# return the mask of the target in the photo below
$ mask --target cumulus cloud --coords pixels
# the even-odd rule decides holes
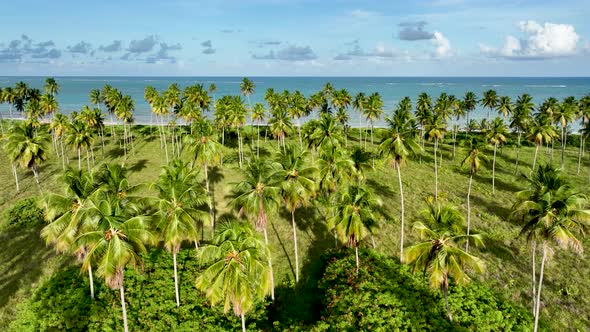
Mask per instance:
[[[215,54],[217,49],[213,48],[213,44],[211,40],[207,40],[199,44],[203,47],[202,53],[208,55]]]
[[[435,34],[431,32],[425,31],[424,29],[428,22],[422,21],[417,22],[403,22],[398,25],[400,29],[398,33],[398,39],[408,41],[429,40],[435,38]]]
[[[378,43],[372,50],[366,51],[360,46],[359,40],[354,40],[353,42],[348,44],[352,47],[346,52],[338,54],[332,59],[337,60],[350,60],[356,57],[366,57],[389,58],[393,58],[401,56],[403,53],[399,52],[392,47],[384,43]]]
[[[92,47],[90,43],[84,41],[80,41],[80,42],[74,45],[70,46],[67,47],[68,52],[72,53],[87,54],[91,52],[92,51]]]
[[[201,43],[202,48],[203,47],[210,48],[212,47],[212,42],[211,40],[207,40]]]
[[[305,46],[289,45],[275,52],[271,50],[269,53],[262,55],[253,54],[252,57],[259,60],[272,60],[295,61],[308,61],[317,59],[317,56],[314,52],[310,46]]]
[[[357,19],[365,20],[368,19],[375,17],[379,15],[380,14],[376,12],[359,9],[357,9],[350,12],[349,15],[354,18]]]
[[[153,35],[149,35],[151,36],[148,36],[143,39],[130,41],[128,49],[127,48],[128,52],[133,53],[139,54],[140,53],[146,53],[152,51],[157,44],[157,38]]]
[[[158,63],[164,61],[171,62],[169,63],[174,63],[177,61],[176,57],[169,54],[169,51],[174,51],[181,50],[182,46],[179,43],[170,45],[163,42],[159,44],[159,51],[154,54],[149,55],[146,59],[146,63]]]
[[[555,57],[571,56],[577,53],[577,45],[580,37],[576,32],[574,26],[567,24],[558,24],[546,22],[542,25],[533,20],[519,22],[518,26],[523,35],[520,39],[510,35],[506,37],[503,45],[498,48],[489,46],[485,44],[480,44],[480,52],[485,55],[492,57],[501,57],[509,59],[541,59]]]
[[[255,40],[253,41],[249,41],[250,44],[252,44],[256,45],[257,48],[262,48],[270,46],[278,46],[282,44],[282,42],[281,41],[271,40]]]
[[[48,60],[60,58],[62,55],[62,51],[56,48],[54,42],[50,40],[48,41],[36,42],[28,36],[23,34],[19,39],[11,40],[6,47],[0,48],[0,62],[14,62],[23,61],[28,59],[43,60]]]
[[[435,31],[433,34],[432,43],[435,47],[434,55],[438,58],[442,58],[447,57],[453,54],[453,52],[449,41],[446,37],[445,38],[441,32]]]
[[[117,52],[122,50],[122,41],[120,40],[115,40],[111,43],[106,45],[101,45],[99,48],[100,51],[107,52]]]

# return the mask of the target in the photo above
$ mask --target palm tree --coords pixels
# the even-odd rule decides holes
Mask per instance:
[[[533,121],[530,125],[528,135],[530,140],[535,143],[535,151],[533,161],[532,170],[535,171],[536,162],[539,148],[543,143],[547,143],[551,142],[556,135],[555,129],[552,124],[547,122],[547,120],[542,118],[538,118]]]
[[[45,210],[45,218],[50,222],[41,231],[41,237],[45,239],[47,244],[53,244],[58,253],[67,253],[76,255],[79,260],[83,260],[88,251],[88,247],[83,245],[79,246],[76,242],[76,235],[84,222],[89,221],[83,217],[91,195],[95,193],[97,185],[92,174],[82,170],[76,170],[68,168],[61,177],[61,181],[64,185],[64,194],[51,193],[43,197],[43,203]],[[87,270],[89,275],[91,297],[94,299],[94,288],[92,267],[89,263]]]
[[[341,127],[337,125],[336,119],[329,114],[324,113],[320,115],[320,119],[308,122],[308,130],[305,136],[309,147],[316,151],[327,149],[337,149],[341,147],[344,134]]]
[[[60,88],[59,84],[57,82],[54,78],[50,77],[48,78],[46,78],[44,88],[45,92],[53,97],[59,92]]]
[[[367,97],[365,108],[365,113],[367,121],[369,121],[371,126],[371,145],[373,150],[374,139],[373,141],[374,135],[374,120],[380,120],[383,113],[383,102],[380,95],[377,93],[373,93]],[[373,168],[374,166],[374,158],[373,160]]]
[[[567,133],[566,129],[568,124],[573,121],[575,117],[579,110],[577,102],[574,97],[568,97],[557,107],[553,113],[553,117],[555,121],[560,125],[561,133],[561,168],[564,169],[565,150],[567,138]]]
[[[15,123],[10,129],[4,149],[7,153],[12,164],[13,174],[15,177],[17,192],[19,191],[19,186],[16,165],[18,164],[23,168],[32,170],[37,185],[41,190],[39,175],[39,166],[48,159],[47,150],[48,149],[49,137],[46,133],[37,131],[32,124],[27,121]]]
[[[465,112],[466,116],[466,123],[470,122],[469,118],[469,114],[476,109],[477,104],[479,103],[477,96],[474,92],[470,91],[466,92],[463,99],[462,106]]]
[[[364,107],[366,103],[366,97],[364,93],[360,92],[355,95],[353,102],[352,100],[352,103],[353,109],[359,112],[359,124],[358,128],[359,132],[359,146],[362,146],[362,118],[364,114]]]
[[[188,165],[179,160],[175,160],[168,166],[164,166],[157,181],[154,185],[159,197],[154,202],[157,208],[156,217],[156,227],[166,250],[172,253],[173,258],[176,301],[177,308],[180,304],[177,269],[177,256],[183,241],[191,241],[197,245],[199,231],[208,215],[197,208],[206,202],[206,195],[197,180],[197,172],[190,169]]]
[[[93,134],[86,123],[78,120],[73,120],[68,130],[68,135],[66,138],[66,143],[71,146],[77,151],[78,161],[78,169],[82,168],[81,167],[81,150],[84,149],[86,150],[87,160],[87,166],[90,171],[90,161],[89,150],[91,149],[93,141]]]
[[[418,142],[416,142],[417,130],[417,125],[415,121],[411,116],[408,109],[400,103],[392,118],[387,119],[389,126],[387,133],[380,145],[381,155],[390,159],[392,168],[397,170],[398,182],[400,193],[401,220],[400,241],[400,260],[403,256],[404,242],[404,230],[405,212],[403,189],[401,174],[401,168],[408,158],[415,156],[421,152],[421,148]]]
[[[502,119],[497,116],[491,123],[489,128],[486,132],[486,136],[489,143],[493,145],[494,149],[493,157],[492,172],[492,193],[495,194],[495,166],[497,147],[507,141],[506,135],[509,133]]]
[[[205,178],[205,185],[210,213],[210,220],[212,231],[214,233],[215,217],[215,208],[212,195],[210,188],[209,173],[209,166],[221,161],[223,154],[222,146],[215,138],[215,133],[212,126],[207,120],[201,119],[192,125],[196,128],[193,132],[194,135],[186,136],[185,140],[185,144],[189,147],[188,150],[194,165],[195,162],[203,166]]]
[[[268,215],[276,211],[279,205],[280,193],[280,188],[270,177],[273,170],[269,163],[257,158],[250,162],[244,173],[245,179],[235,185],[232,195],[233,198],[229,205],[238,210],[240,214],[246,214],[247,217],[254,220],[256,230],[263,232],[266,246],[269,247],[267,228]],[[274,299],[274,275],[272,265],[272,256],[268,255],[268,263],[270,272],[271,294],[272,301]]]
[[[532,101],[532,97],[528,94],[524,94],[519,96],[514,107],[512,115],[512,120],[509,127],[518,133],[517,145],[516,150],[515,175],[518,171],[519,159],[520,155],[521,137],[522,133],[526,133],[530,123],[531,119],[531,114],[534,108],[534,104]]]
[[[283,146],[283,151],[285,148],[285,136],[292,130],[293,126],[291,119],[288,114],[284,109],[278,108],[273,110],[268,125],[272,134],[277,140],[277,144]]]
[[[426,130],[426,134],[429,140],[434,140],[434,147],[433,156],[434,162],[435,184],[435,198],[438,198],[438,175],[437,154],[438,142],[442,140],[446,131],[446,124],[442,116],[435,113],[430,119],[427,125]]]
[[[266,111],[261,103],[256,103],[252,111],[251,118],[252,122],[256,122],[257,128],[257,157],[259,157],[260,143],[260,126],[261,122],[265,120]]]
[[[292,145],[288,145],[278,154],[277,159],[273,166],[275,170],[272,176],[274,180],[280,183],[281,189],[281,195],[287,209],[291,214],[296,270],[296,282],[299,282],[299,262],[295,211],[300,207],[308,204],[316,192],[315,175],[318,171],[316,167],[307,165],[307,158],[308,152],[302,150]]]
[[[146,252],[146,245],[153,242],[154,237],[149,230],[149,218],[138,213],[141,209],[132,208],[131,204],[123,204],[119,197],[110,193],[101,192],[93,198],[87,212],[87,221],[83,225],[76,240],[79,245],[83,245],[89,248],[88,253],[84,259],[82,268],[86,269],[94,263],[97,267],[97,274],[105,279],[106,284],[112,289],[119,289],[122,309],[123,313],[124,331],[128,332],[127,315],[124,292],[124,270],[128,264],[135,268],[142,265],[141,254]]]
[[[483,97],[480,101],[481,105],[488,108],[487,119],[489,122],[490,120],[490,111],[498,106],[498,96],[495,90],[488,90],[483,93]]]
[[[103,96],[101,95],[101,91],[98,89],[92,89],[89,94],[89,102],[95,106],[95,107],[100,109],[100,106],[103,101]]]
[[[577,116],[581,121],[581,129],[585,128],[585,125],[590,118],[590,95],[586,95],[579,100],[578,105],[578,112]],[[583,146],[585,145],[585,134],[584,136],[581,130],[579,132],[580,137],[580,141],[578,159],[577,174],[579,175],[580,172],[581,162],[584,152]]]
[[[381,205],[381,201],[376,197],[366,187],[354,185],[341,189],[337,195],[332,214],[332,216],[328,221],[328,227],[334,230],[336,234],[340,237],[341,241],[346,243],[348,247],[354,247],[355,251],[356,268],[357,274],[359,269],[359,263],[358,248],[359,244],[367,235],[372,234],[378,223],[377,219],[373,213],[373,209],[377,206]]]
[[[250,95],[254,94],[255,90],[255,83],[251,80],[248,78],[244,77],[241,83],[240,84],[240,90],[241,94],[245,96],[248,100],[249,108],[252,109],[252,105],[250,99]]]
[[[345,150],[336,148],[325,144],[319,151],[319,158],[317,162],[317,166],[319,170],[319,186],[318,190],[320,194],[327,198],[331,198],[332,194],[336,192],[339,186],[344,184],[351,179],[356,176],[359,183],[363,175],[362,173],[366,162],[371,158],[370,154],[361,154],[357,151],[363,151],[357,146],[353,152],[357,158],[358,165],[355,165],[355,162],[352,158],[352,156],[346,155]],[[360,160],[361,157],[366,159]]]
[[[418,98],[416,104],[416,118],[418,123],[420,127],[420,138],[422,150],[424,150],[424,134],[427,124],[430,122],[433,115],[432,108],[432,101],[429,95],[425,93],[421,93]],[[420,158],[420,164],[422,159]]]
[[[483,272],[485,268],[484,261],[460,249],[460,242],[472,240],[477,245],[483,244],[480,235],[458,235],[457,230],[461,228],[462,219],[457,211],[452,207],[434,201],[424,213],[426,224],[420,222],[414,223],[414,228],[424,241],[414,245],[406,249],[403,261],[413,267],[414,272],[421,271],[429,276],[430,287],[434,289],[441,289],[444,296],[447,313],[450,321],[453,321],[448,301],[449,278],[451,277],[458,284],[464,284],[470,281],[469,276],[465,273],[465,269],[472,269],[478,272]]]
[[[235,315],[241,318],[242,332],[246,332],[245,316],[254,306],[256,302],[263,300],[270,290],[270,275],[267,263],[270,255],[268,247],[258,238],[256,234],[248,224],[236,222],[227,222],[219,225],[213,243],[202,248],[198,254],[200,262],[208,266],[204,272],[196,278],[196,288],[205,293],[206,297],[212,305],[222,302],[225,314],[232,308]]]
[[[535,249],[537,241],[541,241],[542,254],[537,293],[535,295],[535,284],[533,280],[533,297],[537,296],[533,303],[535,321],[533,330],[537,332],[545,262],[552,243],[564,249],[569,248],[576,252],[581,254],[583,250],[581,242],[575,237],[574,232],[579,231],[583,234],[583,229],[588,226],[590,219],[589,201],[587,196],[576,191],[568,182],[560,171],[548,165],[541,165],[538,169],[533,171],[530,177],[524,177],[531,186],[527,190],[517,193],[517,200],[513,208],[513,217],[523,220],[524,225],[520,234],[525,236]],[[533,250],[533,257],[536,255],[536,250]],[[533,279],[537,277],[533,271]],[[535,265],[533,258],[533,269]]]
[[[63,139],[69,129],[70,125],[70,120],[65,114],[57,113],[52,119],[49,125],[50,130],[53,132],[54,139],[56,142],[55,146],[57,151],[61,151],[62,163],[62,167],[65,171],[66,165],[66,157],[65,155]],[[59,148],[57,147],[59,143]]]
[[[470,201],[473,177],[477,172],[483,163],[487,162],[487,158],[482,152],[484,145],[475,137],[470,137],[466,142],[468,146],[468,153],[461,163],[462,166],[469,166],[469,178],[467,194],[467,235],[470,236],[471,220],[471,208]],[[466,247],[465,251],[468,252],[469,248],[469,242],[466,242]]]
[[[246,121],[247,110],[244,104],[242,99],[238,96],[231,97],[231,96],[224,101],[228,103],[228,112],[230,126],[233,128],[236,128],[238,136],[239,163],[240,169],[242,166],[244,157],[243,156],[243,143],[242,136],[240,133],[240,129]]]
[[[513,106],[511,100],[509,96],[503,96],[499,97],[497,102],[497,106],[496,106],[498,114],[503,116],[503,119],[507,117],[511,114],[513,110]]]

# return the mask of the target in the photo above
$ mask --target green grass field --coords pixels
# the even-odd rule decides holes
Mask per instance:
[[[508,219],[516,192],[525,188],[525,183],[514,172],[515,146],[504,146],[498,153],[496,165],[496,194],[492,194],[491,179],[491,149],[486,150],[490,164],[483,167],[474,178],[472,193],[472,230],[486,235],[486,247],[473,250],[487,263],[487,272],[473,276],[513,301],[527,308],[531,307],[531,276],[530,255],[524,238],[518,237],[520,225]],[[71,258],[56,256],[39,237],[39,228],[24,229],[7,227],[4,216],[0,224],[0,284],[0,330],[4,330],[14,316],[16,304],[29,296],[33,289],[59,269],[74,263]],[[547,263],[542,298],[541,317],[552,330],[585,330],[590,324],[590,265],[587,258],[557,249]],[[384,161],[377,160],[375,169],[370,171],[366,183],[384,202],[378,212],[382,222],[375,238],[377,251],[394,256],[399,254],[399,193],[396,174]],[[411,222],[419,220],[426,196],[433,195],[434,187],[432,145],[428,142],[422,160],[410,160],[402,170],[406,207],[407,234],[406,245],[414,243],[417,238],[411,231]],[[322,252],[335,245],[333,236],[326,227],[324,221],[325,208],[310,206],[296,211],[302,277],[304,281],[314,269],[314,263]],[[165,160],[156,131],[149,128],[136,126],[134,130],[136,136],[135,153],[130,155],[126,164],[133,172],[130,178],[132,183],[155,181]],[[284,209],[270,218],[269,230],[277,283],[294,280],[294,259],[290,214]],[[466,201],[468,170],[459,165],[467,152],[458,146],[455,160],[451,159],[452,146],[447,143],[442,145],[443,162],[439,172],[439,196],[458,206],[466,214]],[[223,167],[213,169],[211,173],[217,217],[230,212],[226,204],[233,184],[241,179],[235,148],[228,148]],[[38,195],[39,191],[29,171],[20,170],[21,192],[16,194],[14,180],[6,154],[0,152],[0,206],[4,211],[22,198]],[[584,156],[581,174],[576,175],[578,148],[568,147],[566,154],[566,171],[573,183],[583,189],[588,187],[588,154]],[[58,179],[62,169],[61,161],[54,156],[41,167],[41,183],[44,191],[61,191]],[[108,138],[104,156],[98,144],[94,151],[98,163],[123,161],[123,151],[117,143]],[[526,145],[521,152],[521,172],[531,168],[534,148]],[[552,155],[544,146],[539,152],[539,162],[561,161],[557,143]],[[270,139],[262,145],[261,156],[272,158],[277,142]],[[348,142],[349,148],[358,143],[358,131],[350,130]],[[255,140],[245,139],[246,159],[251,155],[250,147],[255,148]],[[73,151],[70,155],[70,166],[78,166]],[[226,138],[226,146],[236,146],[234,141]],[[583,245],[589,249],[590,241],[584,238]],[[371,240],[363,241],[363,246],[371,247]],[[204,233],[205,239],[211,235],[207,228]]]

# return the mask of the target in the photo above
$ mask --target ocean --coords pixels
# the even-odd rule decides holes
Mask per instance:
[[[421,92],[429,93],[434,100],[442,92],[462,98],[466,91],[474,91],[480,98],[485,90],[494,89],[500,95],[508,95],[514,102],[519,94],[527,93],[533,96],[534,103],[540,103],[548,97],[554,97],[560,100],[568,96],[579,98],[590,93],[590,77],[553,77],[549,78],[531,77],[382,77],[249,77],[256,85],[255,93],[249,97],[253,103],[264,102],[263,96],[267,88],[272,88],[276,91],[288,90],[293,91],[298,90],[307,96],[321,89],[326,82],[330,82],[337,89],[346,88],[352,96],[359,92],[367,94],[378,92],[383,97],[385,114],[390,114],[401,99],[408,95],[413,102]],[[135,118],[137,123],[150,123],[150,108],[143,96],[145,87],[150,85],[161,91],[173,83],[178,83],[182,87],[202,82],[206,87],[213,82],[217,87],[216,97],[239,94],[242,77],[55,77],[61,88],[57,97],[60,111],[66,114],[80,109],[85,105],[89,105],[88,95],[91,89],[99,89],[107,83],[132,96],[136,105]],[[0,87],[12,86],[17,82],[22,81],[33,87],[42,89],[45,77],[0,77]],[[487,116],[487,111],[480,106],[469,117],[478,120]],[[0,110],[6,117],[8,110],[8,105],[2,103]],[[351,124],[355,126],[357,117],[351,114]]]

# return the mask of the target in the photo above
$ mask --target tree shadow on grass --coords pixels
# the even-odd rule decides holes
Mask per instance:
[[[147,168],[147,164],[148,160],[146,159],[140,159],[128,168],[131,172],[139,172],[144,169]]]
[[[376,193],[381,196],[387,196],[391,197],[392,195],[396,194],[390,187],[376,181],[372,179],[367,179],[366,182],[369,187]]]
[[[514,248],[505,244],[501,241],[485,236],[484,241],[485,247],[479,249],[484,252],[488,252],[494,255],[501,260],[506,262],[513,261],[518,253],[518,251]]]
[[[515,193],[520,191],[524,188],[522,188],[518,186],[513,182],[512,183],[506,182],[496,177],[495,181],[495,185],[496,189]],[[489,177],[485,177],[479,174],[475,174],[473,178],[477,182],[486,186],[491,186],[492,179],[491,178],[491,174]]]
[[[491,215],[495,215],[499,218],[503,220],[508,220],[511,212],[511,209],[507,207],[497,203],[492,199],[484,199],[477,195],[471,195],[472,206],[477,205],[485,208],[486,212]]]
[[[125,154],[124,148],[115,146],[116,147],[111,148],[107,153],[106,151],[106,156],[112,159],[117,159],[123,157]]]

